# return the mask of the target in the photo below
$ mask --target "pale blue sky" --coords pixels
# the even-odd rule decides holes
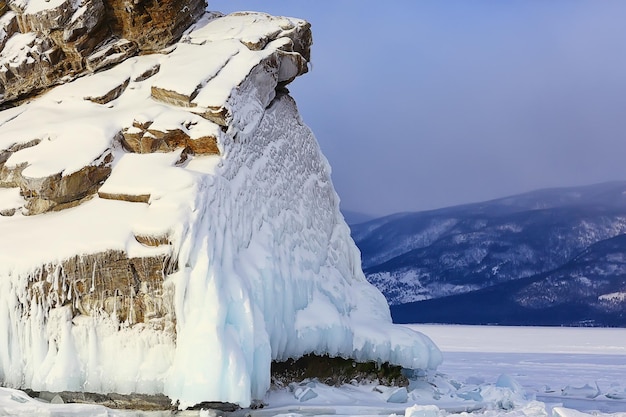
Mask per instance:
[[[307,19],[312,23],[314,38],[311,72],[295,80],[290,87],[305,121],[312,128],[333,168],[333,181],[346,209],[376,214],[421,210],[489,199],[545,187],[579,185],[626,178],[626,0],[518,0],[428,1],[402,0],[383,2],[364,0],[286,0],[276,1],[242,0],[209,1],[209,9],[222,11],[255,10]]]

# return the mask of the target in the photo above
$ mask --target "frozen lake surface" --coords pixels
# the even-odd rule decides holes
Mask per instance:
[[[234,413],[233,417],[314,416],[379,416],[404,415],[408,417],[574,417],[603,416],[626,417],[626,329],[510,327],[435,325],[409,325],[432,338],[444,353],[444,362],[435,374],[422,376],[406,390],[379,386],[375,384],[330,387],[314,381],[269,392],[265,399],[266,407],[258,410],[244,410]],[[103,407],[66,404],[49,404],[28,398],[19,391],[0,389],[0,416],[74,416],[78,417],[107,416],[162,416],[171,414],[112,410]],[[204,416],[215,414],[208,411],[186,411],[178,414]]]
[[[462,382],[478,383],[495,381],[500,374],[508,374],[521,384],[529,394],[535,394],[537,399],[550,405],[560,403],[568,407],[589,411],[596,410],[604,412],[626,412],[626,329],[608,328],[511,327],[499,326],[408,325],[412,328],[429,335],[444,353],[444,361],[438,370]],[[607,394],[613,397],[624,397],[620,400],[606,398]],[[589,385],[592,389],[578,389],[585,386]],[[594,396],[593,389],[599,394],[593,398],[586,398]]]

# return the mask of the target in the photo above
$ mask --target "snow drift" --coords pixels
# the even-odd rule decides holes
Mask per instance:
[[[392,325],[386,299],[363,278],[359,255],[338,208],[339,201],[330,180],[330,168],[284,85],[306,71],[310,41],[309,25],[300,20],[244,12],[224,17],[208,13],[184,34],[178,43],[160,53],[131,57],[111,68],[67,82],[22,105],[0,112],[0,351],[0,382],[5,386],[46,391],[67,391],[164,393],[183,408],[204,401],[226,401],[246,406],[255,398],[262,398],[270,385],[270,362],[313,353],[390,363],[413,369],[436,368],[442,356],[430,339],[412,330]],[[10,42],[16,49],[22,33]]]

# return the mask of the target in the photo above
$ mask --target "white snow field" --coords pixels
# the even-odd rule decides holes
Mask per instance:
[[[506,327],[432,325],[408,325],[432,337],[444,353],[444,362],[438,369],[416,377],[408,388],[391,388],[371,384],[330,387],[312,380],[279,389],[273,388],[264,398],[265,408],[253,410],[243,410],[232,413],[232,417],[368,416],[447,417],[555,417],[626,416],[626,329]],[[154,416],[169,415],[169,412],[148,412],[109,410],[104,407],[68,404],[50,404],[27,397],[22,391],[0,389],[0,416],[6,416]],[[213,416],[213,411],[184,411],[182,415]]]

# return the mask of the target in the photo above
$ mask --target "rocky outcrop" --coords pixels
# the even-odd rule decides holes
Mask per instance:
[[[121,84],[114,86],[111,90],[107,91],[100,95],[96,96],[86,96],[85,99],[99,104],[106,104],[115,99],[119,97],[124,91],[128,85],[130,78],[126,78]]]
[[[142,394],[122,395],[114,393],[103,394],[83,392],[41,392],[30,390],[24,390],[28,395],[41,401],[55,403],[92,404],[98,404],[113,409],[123,409],[149,411],[175,410],[171,403],[171,400],[166,395],[150,395]],[[225,411],[234,411],[232,406]],[[221,407],[212,407],[212,409],[219,410]]]
[[[86,0],[79,2],[68,0],[59,0],[43,3],[36,0],[14,0],[0,5],[0,97],[0,103],[11,101],[62,82],[66,78],[97,70],[120,62],[136,54],[156,51],[179,39],[182,34],[204,11],[206,4],[201,0],[176,0],[156,1]]]
[[[203,155],[219,154],[219,149],[217,143],[217,137],[210,135],[192,139],[185,131],[179,128],[170,130],[150,129],[154,122],[150,121],[143,123],[134,120],[132,127],[122,130],[122,144],[129,152],[140,153],[165,152],[172,152],[178,149],[183,149],[194,154]]]
[[[163,285],[164,278],[177,270],[176,261],[169,252],[158,256],[137,258],[129,258],[123,251],[108,251],[87,255],[74,256],[59,263],[45,265],[34,275],[29,287],[30,299],[39,301],[47,310],[69,304],[72,310],[72,315],[92,316],[102,314],[114,317],[118,320],[129,324],[144,323],[160,330],[168,331],[173,335],[175,331],[175,320],[173,312],[172,295]]]
[[[290,82],[299,75],[306,73],[312,39],[309,23],[250,13],[236,13],[210,23],[202,30],[193,33],[183,39],[183,44],[168,56],[172,64],[153,84],[151,94],[154,99],[173,105],[192,108],[193,112],[223,127],[248,124],[248,120],[237,120],[242,115],[235,115],[233,110],[243,99],[256,109],[251,114],[257,119],[275,96],[275,89]],[[191,67],[185,57],[191,48],[199,51],[198,46],[202,46],[203,53],[213,57],[210,67],[200,72],[190,68],[187,78],[182,82],[173,76],[182,67]],[[260,25],[268,30],[263,32],[237,33],[232,30],[235,24]],[[236,88],[223,88],[234,83]],[[240,49],[242,43],[247,49]],[[224,38],[232,40],[224,43]]]
[[[372,362],[359,363],[350,359],[309,354],[296,360],[290,359],[285,361],[272,363],[272,380],[275,385],[283,386],[295,381],[302,381],[308,379],[316,379],[325,384],[339,386],[353,382],[363,382],[378,381],[381,385],[402,386],[407,386],[409,382],[406,376],[402,374],[402,367],[394,366],[387,363],[379,364]]]
[[[29,99],[0,113],[0,384],[44,392],[116,393],[101,397],[106,402],[133,402],[132,393],[165,394],[181,409],[212,401],[248,406],[270,389],[270,364],[314,352],[373,364],[362,372],[375,372],[377,362],[411,368],[435,368],[442,358],[430,340],[408,329],[393,327],[385,299],[366,281],[360,269],[358,253],[341,214],[326,161],[284,86],[307,69],[311,39],[309,24],[302,20],[245,12],[226,16],[208,13],[192,24],[203,3],[171,1],[122,1],[12,0],[2,22],[14,30],[0,55],[0,70],[5,103],[27,94]]]
[[[31,157],[21,152],[28,147],[35,156],[39,148],[50,147],[51,135],[41,132],[48,139],[42,142],[41,136],[17,141],[8,133],[4,141],[0,138],[0,187],[19,187],[26,202],[22,210],[23,214],[33,215],[75,206],[97,193],[101,198],[148,203],[151,193],[115,193],[98,190],[110,174],[116,147],[138,154],[181,152],[177,163],[182,163],[191,155],[220,155],[219,133],[231,125],[241,128],[254,125],[275,96],[276,90],[306,71],[311,42],[310,25],[305,22],[251,13],[239,13],[210,21],[203,29],[190,32],[167,54],[155,54],[156,59],[138,61],[129,65],[134,67],[129,72],[117,67],[103,72],[93,83],[90,76],[79,79],[80,98],[107,107],[128,90],[144,84],[154,101],[178,107],[189,115],[182,120],[174,120],[161,110],[148,117],[143,115],[113,135],[107,133],[110,143],[104,151],[86,160],[83,166],[70,169],[61,165],[57,171],[34,175],[30,161]],[[10,86],[13,81],[24,91],[41,88],[41,77],[28,73],[43,68],[37,64],[46,51],[52,51],[52,34],[63,30],[63,39],[77,39],[106,20],[95,16],[108,10],[106,3],[84,3],[73,24],[66,28],[58,22],[68,22],[73,2],[62,2],[35,14],[26,4],[16,13],[11,11],[8,22],[17,22],[19,27],[2,54],[12,59],[11,70],[4,71]],[[99,50],[86,57],[73,54],[80,62],[69,67],[94,71],[125,60],[137,52],[141,40],[148,42],[152,35],[142,35],[136,23],[142,19],[133,14],[135,20],[113,25],[118,31],[132,33],[135,40],[121,39],[101,45]],[[165,30],[172,36],[161,39],[168,42],[181,31],[183,16],[178,16],[176,22],[170,22],[176,29],[165,29],[164,22],[159,23],[160,30]],[[258,25],[264,28],[262,32],[242,33],[233,32],[232,28],[241,25]],[[211,61],[201,67],[189,56],[211,56]],[[250,111],[237,114],[232,109],[244,102]],[[162,4],[171,13],[175,3]],[[78,28],[76,21],[83,21],[84,34]],[[5,215],[14,214],[16,209],[2,211]],[[47,58],[46,65],[58,62]],[[154,10],[155,3],[143,11]],[[178,76],[181,71],[185,71],[185,77]],[[126,11],[117,17],[127,16]],[[14,50],[20,45],[19,54]]]
[[[34,3],[10,3],[1,21],[8,39],[0,57],[0,74],[5,101],[28,93],[31,101],[0,113],[0,212],[4,240],[20,241],[22,227],[37,227],[42,236],[55,236],[53,246],[43,243],[41,253],[27,243],[28,255],[9,256],[3,245],[0,272],[0,308],[10,296],[16,309],[10,312],[38,322],[43,329],[53,320],[101,324],[91,333],[112,332],[115,340],[128,332],[171,357],[176,340],[180,309],[176,305],[174,276],[196,266],[188,258],[179,266],[182,237],[191,234],[193,212],[206,209],[198,190],[222,160],[226,131],[253,130],[282,86],[307,69],[309,26],[306,22],[255,14],[242,14],[216,19],[211,15],[166,51],[132,57],[138,53],[160,48],[181,35],[198,11],[189,3],[190,11],[176,15],[179,2],[137,2],[131,6],[141,13],[96,0],[80,3],[54,0],[42,10],[33,10]],[[230,29],[256,23],[262,28],[257,39]],[[113,395],[100,400],[114,404],[133,404],[133,397]],[[62,76],[64,84],[35,98],[31,93],[60,81]],[[5,384],[21,387],[21,377],[12,381],[9,371],[1,374]],[[63,389],[87,391],[87,386],[62,385]],[[164,388],[131,388],[160,393]],[[120,390],[96,386],[94,392]],[[115,380],[102,376],[99,381]],[[204,58],[200,66],[195,57]]]
[[[29,163],[25,162],[8,167],[4,164],[0,164],[0,187],[8,188],[13,187],[20,187],[21,195],[27,200],[24,213],[29,215],[40,214],[55,209],[69,208],[79,204],[81,200],[95,193],[111,172],[110,164],[113,157],[110,150],[100,156],[90,164],[70,174],[57,173],[47,176],[31,177],[23,173]],[[5,161],[16,149],[24,148],[24,145],[13,145],[10,150],[3,152]],[[30,141],[27,145],[36,146],[37,141]]]
[[[143,52],[153,52],[158,50],[178,39],[188,27],[198,19],[204,12],[206,5],[205,1],[169,0],[135,0],[131,2],[123,0],[106,0],[105,4],[107,20],[113,32],[117,34],[122,38],[127,39],[137,44]]]

